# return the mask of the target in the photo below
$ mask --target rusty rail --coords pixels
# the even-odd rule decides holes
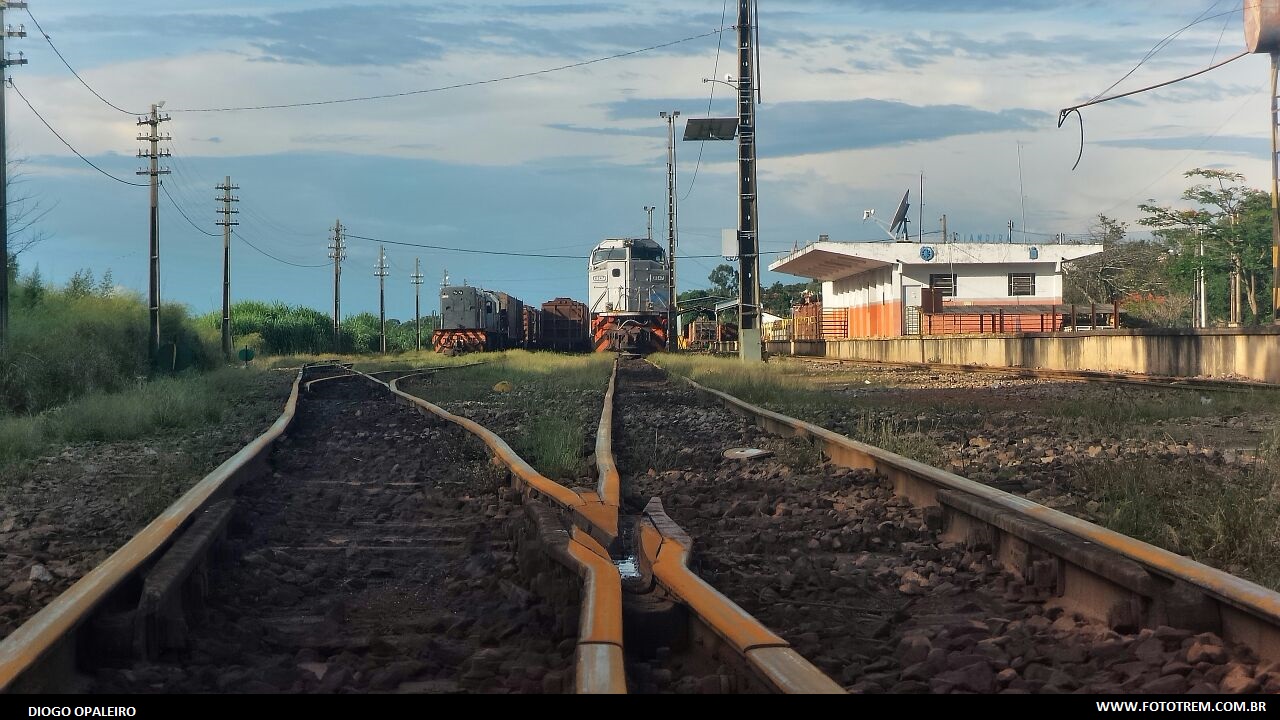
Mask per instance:
[[[432,403],[400,390],[397,383],[422,373],[411,373],[386,382],[363,376],[384,386],[398,398],[426,414],[430,414],[462,427],[485,443],[496,458],[507,467],[528,495],[546,500],[572,516],[575,526],[566,544],[568,563],[583,579],[582,603],[576,654],[576,692],[583,694],[614,694],[626,692],[626,677],[623,650],[621,577],[604,546],[617,537],[617,504],[609,507],[595,497],[585,497],[541,475],[491,430],[469,419],[455,415]]]
[[[1247,580],[1011,494],[852,439],[813,424],[771,411],[684,378],[694,389],[755,420],[761,427],[777,434],[810,438],[821,446],[832,462],[844,467],[872,469],[892,480],[896,492],[920,506],[938,506],[944,509],[946,534],[955,539],[979,539],[989,543],[1008,568],[1030,574],[1035,552],[1057,558],[1060,563],[1056,591],[1060,602],[1086,615],[1115,624],[1136,623],[1147,626],[1180,623],[1218,631],[1224,639],[1250,646],[1261,658],[1280,660],[1280,595]]]
[[[304,366],[297,374],[283,412],[270,428],[202,479],[126,543],[0,642],[0,691],[53,692],[62,689],[74,674],[77,650],[76,635],[88,618],[125,582],[139,573],[179,536],[193,517],[216,501],[228,497],[240,483],[260,468],[270,453],[273,443],[284,434],[294,419],[302,377],[308,366]]]

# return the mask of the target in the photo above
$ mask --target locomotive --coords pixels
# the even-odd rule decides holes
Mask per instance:
[[[662,350],[666,347],[668,334],[668,313],[671,300],[668,285],[668,269],[663,248],[655,241],[645,238],[615,238],[605,240],[594,248],[590,256],[588,285],[592,343],[595,350],[646,353]]]
[[[558,298],[543,304],[542,309],[529,308],[520,300],[506,293],[464,285],[442,287],[440,295],[440,326],[432,334],[432,348],[438,352],[450,353],[489,351],[517,348],[568,351],[585,351],[588,347],[585,304],[566,298]]]

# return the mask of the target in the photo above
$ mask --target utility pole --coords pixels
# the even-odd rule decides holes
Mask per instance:
[[[646,206],[643,207],[647,214],[647,238],[651,241],[653,238],[653,213],[656,208],[653,206]]]
[[[7,191],[8,178],[7,165],[7,141],[5,96],[7,91],[5,87],[0,87],[0,354],[5,350],[8,340],[9,310],[9,279],[10,269],[8,243],[8,214]],[[21,9],[28,7],[26,2],[0,2],[0,82],[7,84],[7,68],[14,65],[24,65],[28,62],[19,51],[19,58],[11,59],[4,49],[4,39],[8,37],[26,37],[24,26],[20,26],[16,30],[4,23],[3,13],[6,8]]]
[[[329,246],[329,258],[334,260],[334,312],[333,317],[334,349],[335,353],[340,353],[342,349],[341,342],[341,303],[340,282],[342,261],[346,259],[346,252],[343,229],[339,219],[335,221],[333,229],[333,239]]]
[[[423,275],[420,271],[420,263],[419,258],[415,258],[415,267],[414,272],[411,276],[411,281],[415,288],[415,323],[416,349],[420,352],[422,349],[422,344],[420,302],[420,293],[423,282]]]
[[[170,116],[160,116],[159,109],[165,103],[152,104],[149,116],[138,119],[137,124],[149,126],[148,134],[140,134],[137,140],[148,142],[150,146],[148,151],[138,150],[138,158],[149,158],[149,168],[137,171],[138,175],[149,175],[150,193],[150,273],[149,296],[150,328],[149,349],[153,363],[157,361],[160,342],[160,292],[158,195],[160,182],[159,177],[170,173],[169,169],[159,167],[159,158],[171,156],[170,151],[159,149],[160,140],[171,140],[171,136],[160,136],[158,129],[159,123],[170,120]]]
[[[375,267],[374,275],[379,278],[379,295],[380,311],[379,315],[380,323],[380,352],[386,354],[386,330],[385,307],[385,280],[389,273],[385,255],[384,247],[380,245],[378,264]]]
[[[231,227],[240,224],[232,220],[231,216],[239,212],[231,209],[231,204],[240,200],[231,195],[231,191],[240,187],[231,184],[231,177],[225,176],[223,184],[217,185],[216,189],[223,190],[223,197],[215,198],[223,203],[222,211],[223,219],[216,224],[224,227],[223,236],[224,244],[222,318],[221,333],[222,349],[224,356],[229,362],[232,358],[232,340],[230,306],[230,251]]]
[[[756,178],[756,146],[757,52],[754,35],[755,31],[752,11],[755,0],[738,0],[737,34],[739,51],[738,60],[738,95],[739,117],[738,133],[739,161],[739,219],[738,228],[739,262],[739,354],[743,361],[761,361],[761,319],[759,269],[759,249]]]
[[[672,352],[676,347],[676,260],[677,226],[675,123],[680,114],[679,111],[662,111],[659,116],[667,120],[668,128],[667,166],[668,194],[668,279],[669,297],[667,315],[667,349]]]
[[[943,214],[940,219],[941,225],[942,242],[944,243],[949,242],[949,237],[947,231],[947,215]]]

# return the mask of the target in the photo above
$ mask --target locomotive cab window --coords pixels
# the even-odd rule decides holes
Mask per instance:
[[[626,248],[610,248],[606,249],[600,249],[595,251],[592,256],[592,263],[599,263],[612,260],[619,261],[626,260]]]
[[[663,258],[663,251],[657,247],[638,246],[631,247],[631,257],[633,260],[650,261],[656,261],[660,262]]]

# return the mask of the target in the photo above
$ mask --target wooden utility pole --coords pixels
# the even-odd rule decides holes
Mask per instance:
[[[344,240],[343,228],[339,219],[335,221],[333,229],[333,239],[328,247],[330,251],[328,257],[334,261],[334,308],[333,319],[334,349],[335,353],[341,353],[342,348],[341,337],[341,296],[340,289],[341,267],[342,262],[346,257],[346,251]]]
[[[389,275],[387,263],[383,246],[380,246],[378,263],[375,267],[374,275],[379,278],[379,299],[380,311],[379,315],[380,325],[380,352],[386,354],[386,330],[385,307],[385,279]]]
[[[677,210],[676,179],[675,123],[680,114],[679,111],[662,111],[659,116],[667,120],[668,128],[667,168],[668,190],[668,254],[667,263],[669,296],[667,314],[667,349],[674,352],[676,346],[676,281]]]
[[[224,357],[229,361],[233,359],[230,305],[230,253],[231,227],[240,224],[232,220],[231,216],[240,212],[231,208],[231,204],[240,200],[231,195],[231,191],[240,187],[231,184],[231,177],[225,176],[223,184],[217,185],[216,189],[223,190],[223,196],[216,199],[222,202],[222,220],[216,224],[223,226],[224,253],[221,340]]]
[[[414,272],[411,276],[411,281],[415,288],[415,326],[416,348],[419,353],[422,349],[421,319],[420,306],[420,293],[423,282],[423,275],[420,271],[420,262],[419,258],[415,258],[415,267]]]
[[[149,176],[150,194],[149,234],[150,240],[150,262],[149,307],[150,321],[149,350],[153,362],[157,362],[160,342],[160,305],[159,228],[158,195],[161,175],[170,174],[170,169],[159,167],[159,158],[170,156],[170,151],[159,149],[159,142],[171,140],[171,136],[160,136],[158,129],[159,123],[169,121],[170,116],[160,116],[159,109],[163,102],[152,104],[149,116],[138,119],[137,124],[148,126],[149,132],[138,135],[138,140],[149,142],[149,150],[138,150],[138,158],[149,158],[149,168],[137,171],[138,175]]]
[[[761,317],[759,275],[759,250],[756,177],[756,104],[758,88],[756,81],[757,65],[753,11],[754,0],[738,0],[737,36],[739,49],[737,78],[739,115],[738,134],[739,162],[739,219],[738,223],[739,267],[739,356],[744,361],[761,361]]]
[[[6,116],[5,101],[6,87],[0,87],[0,354],[6,349],[8,340],[9,310],[9,280],[10,270],[8,240],[8,211],[7,188],[8,181]],[[26,37],[25,31],[21,26],[15,30],[4,24],[4,9],[22,9],[27,7],[27,2],[0,2],[0,81],[7,85],[7,68],[14,65],[26,65],[27,61],[20,52],[18,58],[11,59],[4,50],[4,39],[8,37]]]

